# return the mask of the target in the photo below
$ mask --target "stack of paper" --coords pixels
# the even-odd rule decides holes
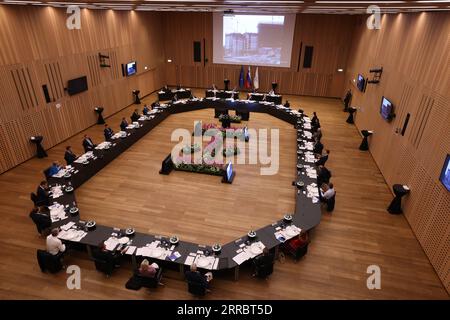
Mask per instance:
[[[116,249],[116,248],[119,244],[119,243],[118,239],[114,237],[109,237],[104,243],[108,251],[112,251]]]
[[[241,252],[232,259],[239,265],[240,265],[244,262],[250,259],[250,256],[244,251]]]
[[[62,205],[58,203],[55,204],[49,207],[50,211],[50,216],[52,220],[52,222],[58,221],[67,218],[64,205]]]

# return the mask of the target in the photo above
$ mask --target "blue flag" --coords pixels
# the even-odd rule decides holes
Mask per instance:
[[[242,65],[241,68],[241,69],[239,77],[239,86],[241,89],[244,85],[244,70]]]

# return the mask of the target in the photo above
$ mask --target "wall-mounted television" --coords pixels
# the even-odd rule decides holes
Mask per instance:
[[[446,161],[445,159],[444,165],[441,172],[440,179],[441,182],[448,191],[450,191],[450,154],[447,154]]]
[[[360,74],[358,74],[357,78],[357,82],[356,84],[358,89],[362,92],[366,91],[365,90],[365,84],[366,82],[364,77]]]
[[[69,80],[68,83],[68,88],[67,88],[69,96],[70,95],[74,95],[81,92],[89,90],[88,89],[87,77],[85,76]]]
[[[384,120],[390,121],[394,117],[393,106],[392,102],[385,97],[383,96],[381,101],[380,112],[380,113]]]
[[[136,61],[131,62],[126,64],[125,72],[126,76],[130,76],[136,74],[137,70]]]

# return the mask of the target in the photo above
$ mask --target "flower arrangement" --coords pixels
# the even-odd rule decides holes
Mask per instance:
[[[240,123],[242,121],[242,117],[238,115],[229,115],[223,114],[219,116],[219,121],[223,121],[225,119],[229,119],[231,123]]]
[[[192,172],[201,173],[220,176],[223,175],[223,171],[222,166],[213,165],[201,164],[194,164],[180,163],[174,165],[175,170],[185,171]]]

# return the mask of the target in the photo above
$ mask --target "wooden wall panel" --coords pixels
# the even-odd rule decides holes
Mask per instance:
[[[415,14],[382,15],[381,30],[370,30],[366,28],[364,18],[359,18],[356,24],[346,77],[347,87],[354,89],[353,105],[358,107],[356,122],[357,128],[374,130],[374,135],[370,139],[370,150],[389,186],[397,183],[410,185],[411,193],[404,198],[403,207],[405,216],[447,290],[450,292],[449,263],[450,259],[450,194],[438,180],[446,156],[450,151],[450,13],[422,13]],[[369,68],[383,67],[381,82],[376,85],[369,84],[365,93],[359,92],[354,85],[354,79],[359,72],[370,78]],[[379,114],[380,102],[383,95],[391,99],[395,107],[396,118],[390,122],[384,121]],[[399,134],[408,112],[411,116],[405,136]]]
[[[338,68],[346,68],[348,52],[355,20],[354,16],[317,15],[297,14],[290,68],[259,67],[260,91],[268,91],[271,87],[273,80],[279,83],[280,93],[332,97],[340,97],[344,86],[344,74],[336,72]],[[166,12],[163,17],[166,61],[171,58],[172,63],[167,63],[166,82],[172,85],[179,83],[186,86],[197,87],[210,87],[213,83],[222,88],[224,78],[230,79],[230,87],[237,87],[241,67],[237,65],[228,65],[214,64],[212,51],[213,23],[213,13],[192,13]],[[314,52],[312,68],[308,69],[301,68],[297,73],[298,58],[300,53],[300,43],[303,43],[303,51],[305,45],[314,45]],[[193,61],[193,41],[205,41],[207,63]],[[251,66],[253,76],[256,68]],[[202,44],[202,55],[204,49]]]
[[[164,52],[161,29],[161,14],[144,12],[81,9],[81,30],[68,30],[65,25],[67,16],[65,10],[51,7],[11,6],[4,5],[0,7],[0,44],[2,48],[0,52],[0,126],[1,130],[0,149],[0,168],[2,172],[32,157],[36,149],[29,141],[29,136],[40,134],[44,136],[43,146],[49,148],[96,123],[96,115],[93,110],[96,105],[105,107],[104,116],[110,115],[132,103],[132,90],[139,89],[143,96],[161,87],[164,77]],[[66,90],[68,80],[82,76],[87,76],[89,90],[70,97]],[[122,74],[122,64],[136,60],[138,71],[137,75],[126,78]],[[110,57],[105,62],[111,67],[100,67],[99,53]],[[45,83],[48,87],[51,103],[46,103],[42,87]]]

